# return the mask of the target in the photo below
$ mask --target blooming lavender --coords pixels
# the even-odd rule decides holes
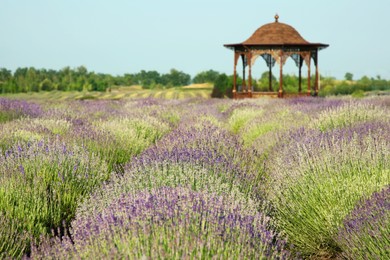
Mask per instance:
[[[48,234],[52,228],[62,227],[63,223],[69,224],[75,213],[77,205],[95,188],[108,178],[107,165],[93,154],[76,145],[68,145],[57,139],[53,140],[37,141],[29,143],[18,143],[4,151],[0,151],[0,212],[4,213],[4,217],[15,222],[19,232],[26,232],[36,239],[42,234]],[[2,231],[10,233],[13,226],[2,226]],[[21,241],[20,247],[28,250],[28,240],[24,240],[25,244]],[[6,246],[0,250],[7,250]]]
[[[13,114],[17,109],[3,110],[6,117],[0,124],[0,257],[20,258],[23,253],[29,254],[29,244],[33,243],[31,258],[74,258],[79,259],[100,258],[237,259],[271,259],[296,258],[285,249],[294,244],[293,252],[302,252],[304,257],[336,257],[344,251],[346,257],[352,258],[349,252],[353,246],[367,243],[373,251],[378,245],[385,249],[388,244],[366,237],[389,224],[381,220],[389,217],[375,209],[370,209],[379,220],[370,219],[370,230],[362,222],[355,233],[342,233],[347,222],[369,219],[370,214],[356,209],[355,205],[366,205],[363,199],[389,185],[390,152],[389,97],[357,99],[323,98],[221,100],[205,99],[170,100],[146,98],[116,100],[40,101],[40,114],[29,115],[29,111]],[[351,245],[344,242],[352,236]],[[14,104],[20,101],[6,100]]]
[[[390,115],[386,108],[370,103],[365,103],[353,101],[350,101],[340,106],[328,108],[320,113],[318,119],[313,121],[310,125],[312,127],[318,129],[322,131],[326,131],[330,129],[343,128],[349,127],[359,123],[385,121],[390,122]]]
[[[346,99],[338,98],[329,98],[309,97],[297,97],[299,98],[287,99],[286,102],[292,109],[292,110],[299,111],[305,114],[309,114],[312,118],[317,116],[317,114],[329,109],[335,109],[341,106],[347,102],[347,100]]]
[[[387,122],[368,122],[355,125],[354,127],[335,129],[331,131],[323,132],[316,130],[301,128],[282,138],[283,142],[276,146],[267,163],[267,168],[269,184],[267,196],[275,207],[279,227],[287,233],[292,243],[298,247],[300,251],[306,255],[321,254],[327,254],[331,256],[337,253],[340,249],[334,237],[345,216],[352,210],[357,201],[389,183],[390,153],[390,128]]]
[[[382,190],[371,195],[368,199],[361,201],[345,219],[342,227],[340,227],[337,240],[343,252],[343,256],[349,259],[390,259],[390,186],[386,186]]]
[[[29,102],[22,100],[13,100],[4,98],[0,98],[0,122],[5,121],[12,120],[12,119],[24,116],[31,117],[37,117],[42,114],[42,110],[40,106],[37,104]]]
[[[31,237],[28,233],[20,230],[21,225],[16,221],[5,216],[0,211],[0,258],[3,259],[21,258],[24,254],[26,245],[28,245]]]
[[[48,257],[61,258],[67,257],[76,258],[127,258],[136,259],[144,257],[153,259],[162,257],[171,259],[194,258],[224,258],[287,259],[291,257],[291,253],[286,249],[286,242],[275,231],[270,228],[270,219],[260,213],[243,209],[241,205],[223,196],[202,192],[195,192],[189,189],[181,188],[167,188],[163,187],[147,192],[141,192],[137,194],[124,194],[105,209],[97,216],[89,218],[77,217],[72,224],[72,245],[66,237],[62,242],[58,240],[52,246],[46,242],[42,247],[34,249],[32,258],[44,258]]]
[[[202,121],[194,124],[182,124],[163,138],[155,145],[147,149],[129,163],[125,169],[124,175],[120,177],[113,175],[109,184],[100,190],[96,191],[94,195],[79,208],[79,212],[89,215],[104,208],[114,199],[124,193],[165,186],[174,187],[181,186],[190,188],[197,191],[210,190],[219,193],[230,193],[237,201],[246,201],[249,207],[260,207],[260,201],[254,202],[250,197],[259,186],[261,177],[249,151],[243,148],[237,137],[207,121]],[[220,140],[224,140],[223,144]]]

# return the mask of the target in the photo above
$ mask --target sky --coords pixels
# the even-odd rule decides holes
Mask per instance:
[[[60,70],[67,66],[74,68],[83,65],[90,71],[120,75],[127,73],[136,73],[142,70],[155,70],[161,73],[167,73],[173,68],[194,76],[199,72],[211,69],[228,74],[233,74],[233,52],[222,45],[229,43],[241,43],[251,36],[256,29],[265,24],[274,22],[275,13],[279,15],[279,22],[291,25],[309,42],[330,44],[330,47],[319,52],[319,67],[321,75],[343,79],[346,72],[351,72],[356,80],[365,75],[372,77],[379,75],[383,78],[390,79],[390,20],[387,19],[390,14],[390,0],[357,1],[353,0],[270,0],[266,1],[258,0],[0,0],[0,68],[6,68],[13,71],[19,67],[30,67]],[[264,62],[258,60],[253,70],[253,76],[261,75],[267,68]],[[288,60],[283,71],[290,74],[298,73],[293,61]]]

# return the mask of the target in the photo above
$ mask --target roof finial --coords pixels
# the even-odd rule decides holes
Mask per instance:
[[[279,18],[279,16],[276,12],[275,19],[276,24],[277,23]]]

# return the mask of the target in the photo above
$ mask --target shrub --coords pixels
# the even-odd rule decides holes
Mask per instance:
[[[155,259],[161,257],[171,259],[194,258],[198,259],[219,258],[251,258],[255,259],[270,258],[278,258],[285,259],[291,256],[286,247],[286,241],[282,240],[276,232],[270,228],[270,220],[262,214],[243,209],[241,205],[227,197],[204,193],[195,192],[184,188],[161,188],[146,192],[141,192],[137,194],[125,194],[115,201],[98,215],[91,218],[76,218],[72,225],[72,238],[74,245],[70,244],[70,238],[60,243],[59,239],[52,247],[49,242],[33,252],[33,258],[44,258],[48,257],[61,258],[67,257],[76,258],[128,258],[132,259],[147,258]]]
[[[187,187],[198,191],[209,190],[220,193],[224,192],[233,194],[237,199],[249,201],[250,192],[258,188],[261,176],[258,171],[258,167],[252,160],[251,152],[243,148],[237,137],[225,130],[213,125],[207,121],[193,125],[182,125],[163,138],[158,144],[147,149],[131,161],[124,170],[123,177],[113,176],[110,183],[102,189],[97,191],[90,201],[83,204],[80,210],[88,214],[104,208],[114,199],[124,193],[156,188],[163,186],[174,187],[178,186]]]
[[[351,93],[352,97],[357,98],[363,98],[365,95],[363,90],[359,89],[360,90],[355,90],[352,94]]]
[[[94,151],[101,155],[104,160],[106,160],[110,167],[110,170],[118,170],[119,172],[123,172],[123,165],[131,159],[134,155],[138,154],[147,147],[155,142],[165,134],[169,130],[169,126],[153,117],[145,117],[143,119],[133,118],[112,119],[110,120],[100,121],[95,128],[102,129],[104,134],[100,135],[100,138],[96,140],[92,140],[86,139],[87,146],[93,151]]]
[[[252,120],[257,117],[261,117],[264,113],[264,109],[261,109],[249,107],[245,107],[243,108],[235,109],[229,119],[228,123],[232,132],[236,134],[240,131],[240,129],[244,127],[246,124]]]
[[[229,79],[227,75],[225,74],[221,74],[216,78],[212,92],[211,97],[216,98],[223,98],[226,96],[230,97],[232,95],[228,92],[231,92],[231,88],[229,85]]]
[[[30,237],[29,233],[20,230],[22,225],[19,221],[11,219],[7,217],[0,213],[0,259],[10,259],[21,258],[26,251],[28,251],[28,246],[30,242]]]
[[[339,229],[337,240],[343,251],[343,256],[349,259],[390,259],[390,253],[390,186],[387,186],[380,191],[371,195],[371,197],[358,203],[354,209],[345,219],[343,225]]]
[[[95,188],[108,178],[107,166],[94,155],[77,146],[67,146],[57,140],[35,142],[22,145],[16,145],[7,151],[1,151],[0,158],[0,212],[4,212],[4,217],[15,222],[20,233],[27,232],[36,239],[42,234],[48,234],[54,228],[69,224],[74,215],[78,203]],[[4,231],[13,227],[13,225],[1,227],[5,233],[12,233],[14,230]],[[20,247],[28,248],[27,244]]]
[[[12,120],[23,116],[28,117],[36,117],[42,114],[42,111],[40,106],[36,104],[18,100],[12,100],[4,98],[0,98],[0,123]]]
[[[389,124],[378,124],[366,123],[350,129],[340,129],[324,133],[302,129],[285,137],[269,157],[268,168],[270,180],[268,197],[275,207],[275,215],[280,229],[286,232],[291,242],[305,255],[337,254],[340,249],[338,244],[334,237],[343,220],[360,199],[380,189],[389,182],[390,154]]]
[[[320,130],[325,131],[338,128],[349,127],[362,122],[388,120],[390,117],[388,111],[382,107],[367,103],[348,102],[346,104],[332,108],[326,109],[325,111],[321,112],[319,116],[310,126]]]

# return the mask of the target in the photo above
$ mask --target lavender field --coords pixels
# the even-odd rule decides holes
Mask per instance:
[[[325,259],[335,258],[356,259],[390,259],[390,97],[374,97],[361,99],[341,98],[316,98],[239,100],[199,99],[168,100],[164,99],[88,100],[80,101],[63,100],[29,101],[0,97],[0,258],[67,259]]]

